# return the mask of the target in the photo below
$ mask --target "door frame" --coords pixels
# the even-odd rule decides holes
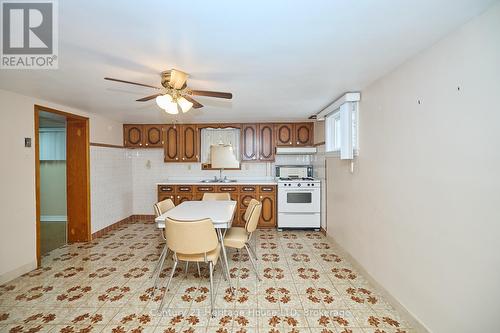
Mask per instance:
[[[87,242],[91,240],[90,211],[90,151],[89,128],[89,118],[74,114],[35,104],[34,107],[34,127],[35,167],[35,180],[36,214],[36,254],[38,268],[41,264],[40,235],[40,217],[41,213],[40,202],[40,164],[39,141],[39,116],[42,111],[56,114],[64,116],[68,120],[75,120],[85,122],[86,132],[81,138],[85,144],[85,154],[81,154],[75,156],[72,155],[73,151],[67,145],[66,150],[67,154],[66,159],[70,156],[79,159],[84,159],[83,163],[86,167],[86,175],[87,181],[85,182],[86,186],[82,190],[86,198],[86,208],[84,213],[86,216],[81,220],[85,223],[86,237]],[[66,182],[66,186],[68,186],[68,182]],[[69,228],[67,228],[68,233]]]

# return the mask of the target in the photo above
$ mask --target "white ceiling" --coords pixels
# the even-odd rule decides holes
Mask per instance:
[[[124,122],[169,122],[175,119],[185,122],[299,120],[317,112],[344,92],[359,90],[483,11],[495,1],[489,0],[355,0],[294,1],[288,0],[217,1],[141,1],[59,0],[59,70],[0,70],[0,88],[32,96],[106,116]],[[191,88],[232,92],[234,96],[232,101],[203,97],[196,98],[206,107],[175,118],[162,112],[153,102],[139,103],[135,99],[152,94],[151,89],[105,81],[105,76],[158,85],[160,71],[175,67],[191,74],[188,84]]]

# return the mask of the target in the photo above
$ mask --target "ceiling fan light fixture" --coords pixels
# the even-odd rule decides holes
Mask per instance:
[[[179,97],[181,98],[178,98],[177,102],[179,105],[183,113],[185,113],[189,111],[193,106],[193,103],[192,103],[183,97]]]

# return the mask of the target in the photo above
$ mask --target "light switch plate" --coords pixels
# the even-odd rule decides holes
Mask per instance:
[[[25,145],[25,147],[31,147],[31,138],[28,137],[24,139]]]

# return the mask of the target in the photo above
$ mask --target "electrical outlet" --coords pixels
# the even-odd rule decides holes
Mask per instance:
[[[191,164],[188,164],[187,167],[188,170],[191,170]]]
[[[25,147],[29,147],[27,148],[31,147],[31,138],[27,137],[29,138],[24,138],[25,146]]]

